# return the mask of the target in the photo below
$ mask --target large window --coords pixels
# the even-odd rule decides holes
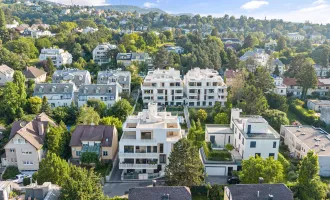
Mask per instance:
[[[250,148],[256,148],[256,141],[251,141],[250,144]]]
[[[79,157],[81,152],[80,151],[76,151],[76,156],[78,156]]]
[[[103,151],[103,156],[108,156],[108,151]]]
[[[274,153],[269,153],[269,157],[273,157],[273,159],[275,154]]]
[[[134,146],[124,146],[124,153],[134,153]]]
[[[141,135],[141,139],[150,139],[148,140],[152,139],[151,134],[151,132],[142,132]]]
[[[277,142],[273,142],[273,148],[277,148],[276,147]]]
[[[161,154],[159,158],[159,162],[163,164],[166,164],[166,154]]]
[[[164,149],[163,145],[164,146],[163,144],[159,144],[159,153],[163,153]]]

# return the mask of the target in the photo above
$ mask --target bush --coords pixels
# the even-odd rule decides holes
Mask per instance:
[[[212,150],[209,155],[208,159],[210,160],[217,161],[229,161],[233,158],[231,158],[231,153],[226,150]]]
[[[225,147],[228,151],[232,151],[234,148],[234,146],[233,145],[228,143],[228,144],[225,145]]]
[[[192,196],[197,195],[201,195],[206,196],[208,192],[208,191],[207,187],[203,185],[204,186],[193,186],[190,188]]]
[[[289,171],[287,175],[287,180],[293,182],[297,180],[298,176],[298,174],[294,171]]]
[[[20,173],[17,167],[13,166],[8,166],[5,171],[2,177],[4,180],[11,179],[15,179],[16,177],[16,175],[20,174]]]
[[[208,198],[210,200],[218,200],[222,198],[223,196],[223,187],[219,185],[215,184],[209,189],[209,193]]]
[[[23,179],[23,185],[26,186],[31,184],[31,179],[27,177]]]
[[[295,100],[294,102],[290,104],[290,110],[294,113],[300,118],[307,123],[311,125],[315,125],[315,124],[319,123],[319,117],[315,115],[315,112],[309,111],[303,108],[300,100]]]
[[[99,162],[99,157],[96,153],[92,152],[85,152],[81,154],[81,161],[82,163],[89,164],[93,163],[98,164]]]

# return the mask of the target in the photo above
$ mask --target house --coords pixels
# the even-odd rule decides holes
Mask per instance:
[[[72,55],[62,49],[52,48],[48,48],[50,49],[43,48],[39,56],[39,60],[42,61],[46,61],[50,57],[53,62],[53,63],[57,68],[63,65],[72,63]]]
[[[305,36],[302,35],[297,32],[293,32],[295,33],[288,33],[287,36],[290,40],[297,41],[301,41],[305,39]]]
[[[71,136],[70,145],[72,153],[72,158],[79,160],[82,153],[87,152],[93,152],[98,155],[100,160],[105,161],[109,161],[114,159],[117,152],[118,144],[118,134],[117,130],[115,126],[99,125],[77,125]]]
[[[120,68],[115,70],[101,71],[98,72],[97,81],[98,84],[110,84],[115,82],[119,83],[122,89],[122,92],[125,93],[130,94],[131,90],[131,72],[129,71],[122,71]]]
[[[123,19],[119,21],[119,25],[126,25],[128,23],[128,19],[124,19],[126,18]]]
[[[287,86],[283,84],[283,79],[282,77],[274,76],[273,76],[275,88],[274,87],[273,92],[279,95],[286,96],[287,94]]]
[[[241,184],[225,186],[224,191],[224,200],[258,200],[256,199],[265,200],[294,200],[293,193],[285,184],[280,183],[278,184]]]
[[[117,64],[121,64],[125,66],[126,67],[130,66],[132,63],[133,62],[142,63],[146,63],[150,68],[153,64],[152,65],[152,60],[148,53],[118,53],[117,56]]]
[[[320,120],[324,122],[328,125],[330,124],[330,108],[328,107],[326,107],[321,110]]]
[[[71,10],[69,9],[64,9],[61,11],[61,15],[69,15],[71,12]]]
[[[36,183],[33,183],[29,185],[24,188],[26,192],[25,193],[25,200],[35,199],[54,200],[58,200],[60,197],[61,192],[60,191],[60,187],[57,185],[55,185],[50,182],[45,182],[41,185],[37,185]]]
[[[128,200],[142,200],[140,199],[147,200],[192,200],[192,197],[191,192],[189,188],[184,186],[157,186],[155,187],[145,187],[131,188],[128,193]]]
[[[158,103],[158,105],[175,105],[177,106],[184,105],[183,92],[183,83],[180,77],[180,71],[174,69],[173,67],[168,70],[164,70],[158,69],[154,71],[149,71],[141,87],[143,103],[146,105],[152,102]]]
[[[70,106],[71,104],[74,100],[74,91],[77,91],[76,87],[74,83],[39,83],[35,84],[34,92],[33,96],[37,96],[41,98],[46,97],[47,97],[48,101],[48,102],[52,108],[58,107],[61,106]]]
[[[40,113],[36,118],[29,122],[21,121],[16,121],[13,123],[9,138],[9,142],[4,146],[5,152],[1,159],[3,166],[17,166],[20,171],[37,171],[39,168],[39,163],[44,155],[44,151],[43,147],[45,138],[50,126],[57,126],[53,120],[48,117],[45,113]]]
[[[13,20],[12,24],[6,24],[6,28],[8,29],[12,29],[17,27],[18,25],[19,27],[19,23],[15,20]]]
[[[216,102],[220,102],[224,107],[227,100],[227,86],[224,82],[222,78],[216,70],[210,69],[205,69],[195,68],[188,71],[183,80],[184,86],[184,92],[187,96],[187,100],[185,102],[188,106],[197,107],[214,106]]]
[[[269,55],[262,49],[258,49],[256,48],[252,51],[248,51],[242,56],[240,58],[241,61],[245,61],[247,66],[247,68],[250,72],[254,72],[258,66],[267,66],[267,62],[269,58]],[[249,63],[252,61],[254,63]]]
[[[20,34],[22,35],[25,30],[26,29],[30,27],[28,24],[22,24],[18,26],[15,28],[15,32],[16,31]]]
[[[277,58],[273,59],[272,60],[269,67],[269,71],[272,75],[273,74],[276,68],[277,67],[279,71],[279,75],[282,75],[283,74],[285,70],[285,66],[282,62],[282,61]]]
[[[291,156],[293,156],[300,159],[306,156],[309,150],[313,150],[318,156],[318,160],[320,168],[319,173],[320,176],[325,176],[330,177],[330,135],[325,130],[311,126],[288,126],[282,125],[280,133],[282,138],[284,139],[284,143],[288,146]]]
[[[47,74],[48,73],[44,71],[35,67],[31,66],[29,67],[27,66],[25,70],[22,72],[26,79],[27,80],[32,80],[36,83],[41,83],[46,82]]]
[[[320,96],[324,96],[328,94],[330,87],[330,79],[323,79],[319,78],[318,81],[317,87],[313,88],[309,88],[307,92],[307,95],[311,95],[316,94]],[[295,96],[301,96],[302,92],[302,87],[298,85],[295,78],[291,78],[285,77],[283,80],[283,84],[287,86],[287,93],[290,93]]]
[[[110,50],[114,50],[117,49],[117,46],[109,43],[102,43],[104,44],[99,44],[93,51],[93,58],[94,62],[98,64],[98,65],[107,64],[111,61],[111,59],[108,54]]]
[[[277,48],[277,44],[276,40],[270,39],[270,41],[264,44],[266,45],[264,46],[266,50],[275,50],[276,46]]]
[[[13,80],[13,76],[15,71],[6,65],[0,65],[0,86],[2,86],[6,84],[8,82],[12,82]]]
[[[328,67],[323,67],[320,65],[316,64],[312,66],[314,67],[317,77],[321,77],[325,78],[328,77],[328,73],[330,72],[330,68]]]
[[[123,133],[119,143],[119,169],[123,170],[122,179],[132,178],[135,179],[147,179],[164,176],[165,167],[169,162],[168,158],[173,148],[173,145],[183,137],[178,116],[172,116],[170,112],[158,112],[156,103],[148,103],[148,109],[145,109],[136,116],[128,116],[123,125]]]
[[[110,84],[98,84],[82,85],[79,87],[78,96],[78,104],[77,102],[78,107],[80,107],[86,104],[89,99],[96,99],[101,101],[105,103],[108,109],[109,108],[116,102],[120,99],[119,95],[119,91],[121,91],[121,86],[117,83],[112,83]]]
[[[86,34],[89,33],[93,33],[99,30],[98,29],[98,28],[89,27],[89,26],[85,28],[82,30],[82,33]]]
[[[310,35],[310,40],[315,41],[315,42],[322,41],[322,34],[319,33],[319,32],[315,32]]]
[[[31,26],[31,30],[39,30],[37,29],[47,30],[51,27],[50,26],[49,24],[32,24]]]
[[[62,70],[56,70],[53,75],[52,78],[52,83],[74,83],[77,88],[75,89],[77,89],[82,85],[86,84],[87,85],[91,84],[91,75],[89,71],[87,70],[82,70],[71,68],[65,68]]]
[[[184,53],[184,48],[177,46],[169,46],[165,48],[168,52],[174,52],[178,54],[180,54]]]
[[[12,191],[15,190],[19,190],[20,188],[20,186],[18,184],[11,181],[0,181],[0,199],[3,200],[9,200],[9,197]]]
[[[323,108],[330,107],[330,101],[328,100],[313,100],[309,99],[307,102],[307,105],[308,109],[313,110],[317,112],[320,112]]]
[[[50,31],[46,30],[42,31],[43,30],[32,30],[31,33],[31,37],[34,38],[39,39],[37,38],[44,37],[52,37],[53,35]]]
[[[225,49],[230,48],[236,50],[238,50],[243,44],[243,42],[237,38],[223,38],[221,39],[224,45]]]

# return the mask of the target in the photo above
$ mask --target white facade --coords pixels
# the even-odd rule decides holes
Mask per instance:
[[[273,92],[279,95],[286,96],[287,94],[287,86],[283,84],[283,78],[279,77],[274,77],[274,81],[275,89],[274,87]]]
[[[234,146],[242,157],[244,159],[249,159],[251,156],[254,157],[257,155],[265,159],[271,156],[277,161],[278,155],[278,151],[280,140],[280,136],[268,123],[265,119],[260,116],[242,116],[239,114],[243,111],[239,109],[232,109],[231,116],[231,122],[230,126],[234,133]]]
[[[301,41],[305,39],[305,36],[301,35],[297,32],[293,33],[288,33],[287,37],[291,40],[296,41]]]
[[[326,107],[321,110],[320,120],[324,122],[328,125],[330,124],[330,107]]]
[[[41,54],[39,56],[39,60],[42,61],[46,61],[49,57],[53,62],[53,64],[57,67],[59,67],[66,64],[71,64],[72,62],[72,56],[71,54],[67,52],[62,49],[58,49],[54,48],[46,49],[45,48],[41,50]]]
[[[312,150],[318,155],[318,159],[320,168],[319,175],[322,176],[330,176],[330,135],[325,131],[319,128],[316,128],[312,126],[285,126],[281,125],[281,135],[284,139],[284,142],[288,147],[292,155],[298,158],[302,158],[307,155],[308,151]]]
[[[42,37],[46,37],[46,36],[50,37],[53,36],[51,32],[47,30],[43,31],[39,30],[32,30],[31,33],[31,37],[33,38],[37,38],[35,39]]]
[[[180,71],[171,68],[168,70],[162,70],[158,69],[154,71],[149,71],[147,76],[145,78],[143,83],[141,87],[142,93],[142,98],[144,103],[146,104],[154,102],[160,105],[183,105],[183,85],[182,81],[180,77]]]
[[[118,48],[116,47],[118,46],[107,43],[105,43],[98,45],[93,51],[93,60],[99,65],[106,64],[110,62],[111,60],[107,54],[109,50],[112,50]]]
[[[232,129],[231,129],[229,125],[225,125],[209,124],[210,125],[205,125],[205,141],[211,143],[211,147],[214,149],[224,149],[226,145],[227,144],[231,144],[233,145],[234,138],[234,134]]]
[[[83,29],[82,32],[82,33],[86,34],[89,33],[93,33],[99,30],[97,29],[99,28],[87,27]]]
[[[282,75],[284,73],[285,69],[285,65],[277,58],[276,58],[272,60],[270,64],[272,64],[269,67],[269,71],[272,75],[273,74],[276,68],[277,67],[279,71],[279,75]]]
[[[171,47],[167,47],[166,50],[169,52],[174,52],[178,54],[180,54],[184,53],[184,48],[177,46],[169,46]]]
[[[127,71],[123,71],[120,69],[116,69],[118,70],[100,71],[98,72],[97,83],[100,84],[107,84],[116,83],[116,82],[120,84],[122,90],[119,92],[122,92],[130,94],[131,90],[131,72]]]
[[[13,76],[15,71],[6,65],[0,65],[0,86],[3,85],[4,85],[8,82],[12,82],[13,80]]]
[[[307,104],[308,109],[313,110],[317,112],[319,112],[324,108],[330,107],[330,101],[328,100],[309,100],[308,99]]]
[[[275,49],[277,47],[277,43],[276,40],[271,39],[269,42],[265,43],[265,49]]]
[[[185,103],[189,106],[196,107],[214,106],[216,102],[220,102],[224,107],[227,100],[227,86],[217,71],[210,69],[205,69],[195,68],[188,71],[184,78],[184,91],[187,97],[187,99]]]
[[[169,163],[168,158],[172,150],[175,143],[182,138],[181,127],[177,116],[171,116],[171,113],[167,112],[157,112],[157,104],[149,103],[147,108],[141,112],[136,116],[129,116],[123,125],[123,134],[119,143],[119,169],[124,170],[123,175],[130,172],[140,174],[138,179],[147,179],[149,174],[153,174],[157,176],[163,176],[164,174],[165,166]],[[144,173],[147,176],[143,176]]]
[[[315,70],[317,77],[327,77],[329,72],[330,72],[330,68],[328,67],[322,67],[321,65],[317,65],[317,64],[313,66]]]
[[[8,29],[17,28],[15,27],[19,26],[19,24],[15,19],[12,24],[6,24],[6,28]]]
[[[240,58],[241,61],[247,61],[251,59],[254,61],[254,64],[249,64],[247,67],[249,71],[254,72],[256,68],[256,67],[261,66],[267,66],[268,58],[269,60],[269,55],[262,49],[257,49],[257,48],[252,51],[248,51],[242,56]]]

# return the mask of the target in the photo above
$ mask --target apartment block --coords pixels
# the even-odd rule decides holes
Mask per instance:
[[[144,104],[147,104],[153,102],[157,103],[159,105],[172,105],[178,106],[183,105],[184,101],[183,96],[183,85],[182,81],[180,77],[180,71],[171,68],[168,70],[164,70],[158,69],[154,71],[149,71],[141,87],[142,93],[142,97]]]
[[[104,84],[119,83],[122,88],[122,92],[130,94],[131,90],[131,72],[127,71],[123,71],[120,69],[116,69],[118,70],[99,71],[98,73],[97,82],[99,84]]]
[[[111,59],[108,54],[109,51],[112,50],[117,49],[117,47],[118,46],[107,43],[102,43],[104,44],[99,44],[93,51],[93,58],[94,62],[98,64],[99,65],[110,63]]]
[[[187,99],[185,103],[192,107],[197,107],[214,106],[216,102],[220,102],[222,106],[225,106],[225,102],[227,101],[227,86],[217,71],[212,69],[205,69],[195,68],[189,71],[184,77],[184,91],[186,95]]]
[[[77,88],[85,84],[91,84],[91,75],[89,71],[87,70],[81,70],[73,68],[65,68],[62,70],[56,70],[53,75],[52,78],[52,83],[70,83],[70,82],[74,83]]]
[[[182,138],[181,127],[177,116],[172,116],[170,112],[157,112],[157,103],[148,103],[148,109],[145,109],[136,116],[129,116],[123,125],[123,134],[119,143],[119,169],[123,169],[122,179],[150,179],[164,175],[165,166],[169,163],[168,158],[175,143]]]
[[[39,60],[42,61],[46,61],[50,57],[53,62],[53,63],[57,68],[63,65],[67,64],[71,64],[72,62],[72,55],[68,52],[67,52],[62,49],[53,48],[45,49],[46,48],[42,49],[40,54],[39,56]]]

